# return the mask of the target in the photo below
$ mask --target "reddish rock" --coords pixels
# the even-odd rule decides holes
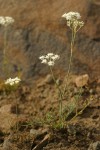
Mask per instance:
[[[89,76],[86,74],[84,75],[79,76],[74,80],[76,81],[74,81],[77,87],[82,87],[87,85],[89,80]]]
[[[2,106],[0,109],[0,113],[5,114],[11,113],[12,105],[10,104],[9,104]]]
[[[3,132],[5,132],[9,133],[11,128],[15,126],[17,122],[24,121],[25,119],[24,120],[25,116],[24,118],[23,115],[18,116],[18,119],[16,115],[17,114],[12,113],[12,109],[13,105],[9,104],[5,105],[0,108],[0,130],[1,128]]]
[[[48,72],[48,68],[39,62],[38,58],[39,56],[48,52],[54,52],[60,55],[61,59],[57,63],[55,67],[60,70],[67,71],[68,67],[70,51],[70,47],[69,42],[70,34],[69,30],[66,25],[66,21],[61,18],[62,14],[69,11],[77,11],[81,13],[82,19],[86,24],[77,36],[76,41],[76,45],[74,51],[73,67],[73,71],[78,74],[81,73],[88,73],[90,77],[95,78],[100,75],[100,49],[99,51],[100,43],[99,44],[100,36],[100,27],[99,29],[100,23],[99,15],[100,9],[100,4],[99,0],[91,1],[87,0],[81,1],[83,0],[72,0],[68,1],[64,0],[58,1],[60,0],[51,0],[53,1],[45,0],[41,1],[41,0],[36,1],[36,0],[32,1],[28,0],[16,0],[18,1],[12,0],[0,0],[0,16],[12,16],[15,20],[14,26],[9,27],[8,36],[8,41],[7,54],[9,58],[9,63],[8,68],[11,68],[12,73],[17,72],[19,67],[23,74],[23,79],[29,79],[38,75],[44,74]],[[4,31],[3,27],[0,27],[0,55],[2,57],[3,43],[3,35]],[[3,59],[0,57],[0,63]],[[10,63],[12,67],[9,67]]]
[[[12,126],[13,127],[16,123],[16,115],[12,114],[7,113],[9,114],[4,114],[0,113],[0,128],[1,128],[3,132],[5,132],[9,133],[9,132]]]

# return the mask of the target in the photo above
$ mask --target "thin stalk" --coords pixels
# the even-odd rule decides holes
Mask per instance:
[[[5,73],[5,71],[6,59],[6,55],[5,57],[6,53],[7,41],[7,27],[5,27],[4,30],[4,44],[3,57],[3,67]]]
[[[16,100],[16,116],[17,120],[16,127],[16,131],[18,131],[18,107],[17,98]]]
[[[62,116],[62,112],[63,114],[62,107],[62,101],[63,99],[62,92],[58,84],[57,83],[54,75],[51,67],[50,66],[50,71],[55,84],[59,92],[59,110],[60,122],[62,125],[62,119],[63,121]]]
[[[7,61],[6,55],[7,45],[7,27],[5,27],[4,30],[4,44],[3,57],[3,70],[5,77],[7,73],[6,71],[6,67]]]
[[[63,97],[65,95],[66,91],[67,89],[68,91],[68,82],[70,74],[71,66],[73,54],[74,43],[75,39],[76,31],[75,33],[73,29],[72,31],[72,35],[71,46],[71,52],[69,62],[68,70],[66,80],[66,84],[63,91]]]
[[[74,115],[70,121],[67,122],[69,123],[66,123],[66,126],[77,117],[77,116],[82,114],[85,109],[86,109],[93,99],[92,99],[86,104],[85,105],[76,115],[75,113],[75,117]]]
[[[18,106],[17,97],[15,97],[16,101],[16,138],[17,136],[16,140],[17,138],[17,143],[15,144],[18,144]],[[17,149],[18,150],[18,146]]]
[[[78,112],[78,106],[79,98],[81,97],[82,91],[82,87],[81,87],[79,92],[78,97],[77,96],[75,102],[76,100],[76,116]]]
[[[4,49],[3,54],[5,57],[6,52],[7,42],[7,27],[5,27],[4,30]]]
[[[77,115],[76,113],[75,115],[70,121],[70,122],[74,120],[78,115],[82,114],[83,111],[87,108],[90,103],[89,101],[83,108],[83,109],[78,112],[77,111]]]

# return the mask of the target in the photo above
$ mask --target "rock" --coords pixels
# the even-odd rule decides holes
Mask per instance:
[[[45,85],[46,83],[49,84],[54,83],[51,73],[50,75],[49,73],[43,81]]]
[[[100,96],[100,86],[97,86],[96,89],[97,94],[99,94]]]
[[[91,144],[90,145],[88,149],[89,150],[100,150],[100,141],[96,141],[98,142],[95,142]]]
[[[74,81],[77,87],[82,87],[87,85],[89,80],[89,78],[88,74],[84,74],[86,75],[81,75],[77,77],[76,77],[75,81]]]
[[[3,150],[20,150],[15,146],[17,145],[13,143],[13,139],[14,141],[13,136],[11,133],[4,141],[3,146]]]
[[[0,108],[0,113],[2,114],[6,114],[11,113],[12,105],[10,104],[6,105],[5,105]]]
[[[41,128],[37,130],[35,129],[31,129],[30,132],[30,136],[34,136],[34,138],[36,138],[43,135],[47,134],[48,130],[48,128],[42,129]]]
[[[37,86],[38,88],[44,86],[44,85],[54,83],[52,76],[53,75],[48,74],[43,80],[39,82]]]
[[[31,129],[30,132],[30,137],[31,135],[35,137],[39,134],[40,134],[40,131],[35,129]]]
[[[45,79],[44,82],[45,83],[49,84],[54,83],[52,75],[48,74]]]
[[[12,110],[12,106],[14,105],[7,104],[9,105],[5,105],[0,108],[0,130],[1,128],[3,132],[9,133],[11,128],[15,126],[17,124],[15,123],[21,119],[22,121],[22,117],[20,118],[19,116],[18,120],[17,119],[16,114],[13,114],[11,108]]]
[[[15,20],[14,25],[9,27],[8,34],[8,38],[7,55],[9,59],[12,70],[13,75],[20,69],[22,73],[22,78],[25,80],[33,79],[36,75],[47,74],[48,70],[48,67],[42,65],[38,59],[39,56],[45,54],[49,52],[53,52],[58,54],[62,57],[59,60],[56,65],[57,69],[64,71],[67,71],[69,62],[70,46],[70,40],[68,40],[71,35],[67,26],[66,25],[66,21],[62,19],[62,15],[66,12],[71,11],[77,11],[81,13],[82,19],[85,23],[85,25],[82,29],[77,36],[76,40],[73,63],[73,71],[78,74],[88,72],[89,76],[95,78],[100,75],[100,49],[99,51],[100,44],[99,39],[100,41],[100,27],[99,29],[100,23],[99,15],[100,9],[100,2],[96,0],[97,1],[83,0],[85,1],[79,0],[72,0],[68,1],[64,0],[60,1],[59,0],[53,1],[46,0],[42,1],[40,0],[36,1],[24,0],[23,1],[17,0],[16,2],[13,0],[0,0],[0,11],[3,16],[12,16]],[[4,43],[3,39],[4,35],[4,28],[0,26],[0,62],[2,62],[2,51]],[[2,76],[2,70],[0,69],[0,73]],[[2,63],[0,63],[0,67],[1,68]],[[41,11],[41,16],[40,14]],[[67,29],[67,34],[66,32]],[[9,69],[9,64],[8,67]]]
[[[4,114],[0,113],[0,128],[1,128],[3,132],[5,132],[9,133],[9,132],[11,128],[11,127],[15,126],[16,122],[16,115],[12,114],[7,113],[9,114],[4,113],[6,114]]]

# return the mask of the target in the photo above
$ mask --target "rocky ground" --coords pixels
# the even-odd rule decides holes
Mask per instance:
[[[2,67],[3,61],[4,39],[4,27],[0,26],[0,150],[72,150],[100,150],[100,48],[100,21],[99,17],[100,11],[100,0],[37,0],[0,0],[0,16],[9,16],[13,17],[15,21],[13,25],[8,27],[7,32],[7,40],[6,55],[8,63],[6,67],[11,75],[6,78],[14,77],[20,73],[22,81],[16,92],[6,93],[2,85],[3,76],[4,76]],[[74,11],[80,13],[85,24],[83,28],[78,33],[76,37],[73,53],[73,60],[71,68],[71,71],[73,75],[69,86],[70,92],[70,99],[66,96],[63,102],[63,107],[67,107],[70,100],[73,104],[73,99],[77,94],[80,87],[82,87],[82,91],[79,103],[79,111],[87,100],[92,99],[91,103],[88,106],[78,117],[70,122],[69,121],[75,114],[75,109],[66,121],[64,128],[62,129],[55,128],[55,116],[58,116],[58,93],[50,74],[48,74],[48,68],[42,64],[38,58],[42,55],[53,52],[61,56],[56,65],[55,63],[54,71],[57,76],[57,81],[62,89],[62,87],[66,82],[65,76],[68,68],[70,53],[70,41],[71,33],[66,25],[66,21],[60,16],[70,11]],[[48,124],[48,122],[44,121],[50,112],[52,112],[54,120]]]
[[[99,80],[90,83],[86,86],[87,88],[83,90],[82,98],[80,99],[81,103],[81,107],[86,99],[91,95],[93,99],[88,107],[74,120],[62,129],[54,128],[49,125],[51,124],[43,123],[43,119],[49,112],[53,107],[53,112],[56,116],[58,111],[57,94],[57,90],[54,85],[53,81],[50,74],[38,79],[29,86],[28,83],[22,83],[22,84],[17,91],[11,94],[6,95],[1,89],[0,104],[0,150],[30,150],[67,150],[65,149],[72,150],[100,150],[100,84]],[[81,79],[80,81],[81,76],[77,77],[78,76],[73,76],[73,81],[71,84],[73,96],[77,88],[77,86],[81,85]],[[62,87],[64,81],[61,74],[61,78],[59,81]],[[16,116],[16,101],[18,106],[18,119]],[[16,132],[16,121],[19,125],[17,133]],[[87,79],[84,83],[85,84],[87,83]],[[64,101],[64,105],[66,104]]]

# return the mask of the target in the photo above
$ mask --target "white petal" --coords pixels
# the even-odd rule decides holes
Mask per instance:
[[[48,64],[50,66],[54,66],[54,61],[49,61]]]

